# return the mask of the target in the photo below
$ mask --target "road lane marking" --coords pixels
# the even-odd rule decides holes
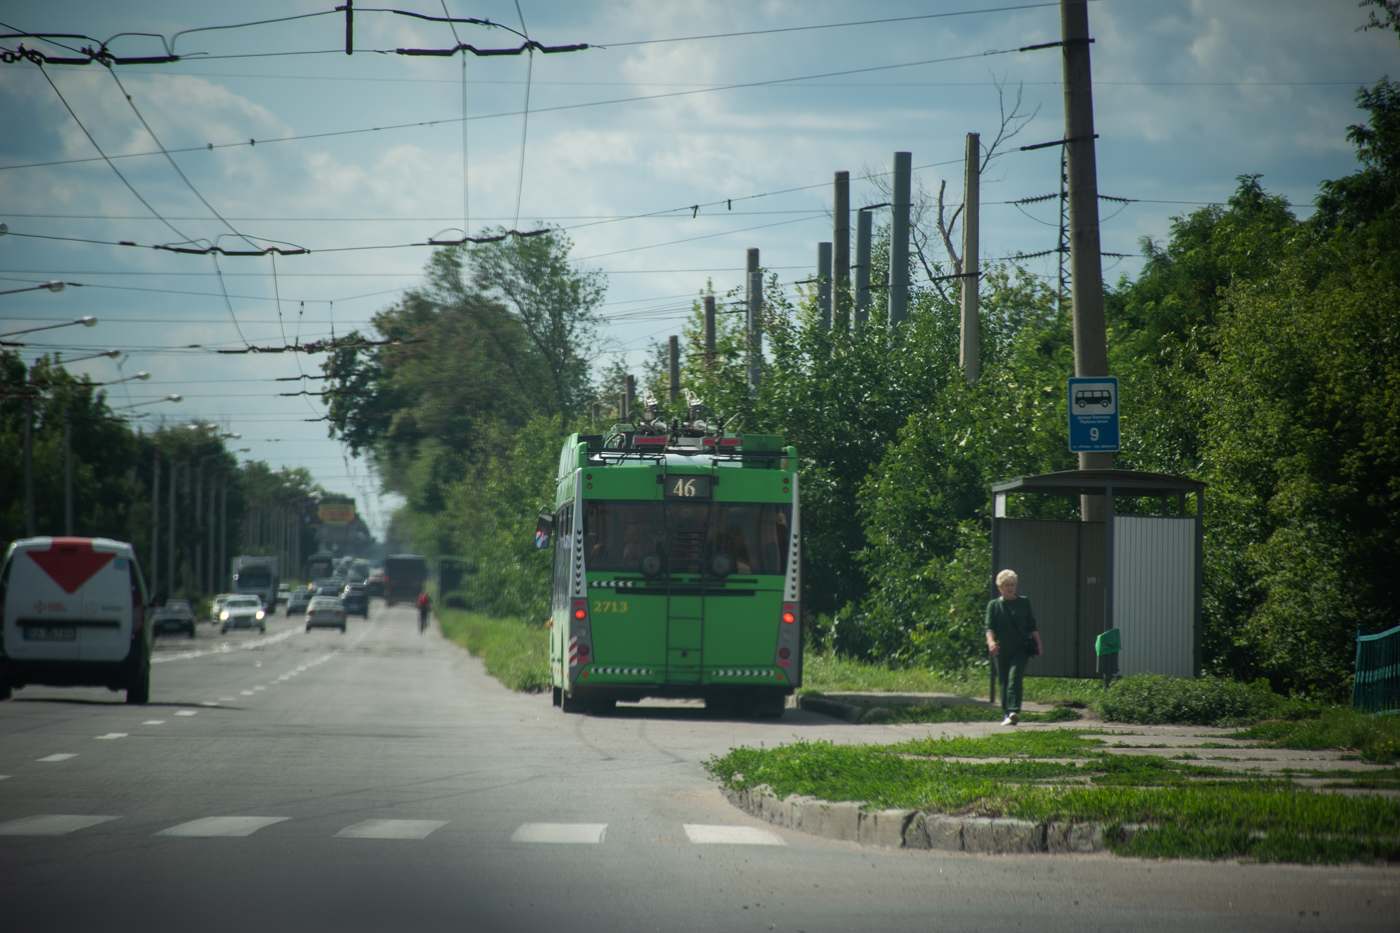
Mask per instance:
[[[218,703],[214,701],[202,701],[199,705],[206,707],[217,707]]]
[[[699,824],[683,824],[686,835],[693,844],[756,845],[782,846],[786,844],[782,838],[771,832],[755,827],[727,825]]]
[[[423,839],[436,830],[445,825],[447,821],[390,819],[372,819],[344,828],[335,835],[339,838],[377,839]]]
[[[256,691],[260,690],[264,690],[267,688],[263,685],[257,685],[252,688]]]
[[[126,737],[130,734],[126,733],[116,733],[115,732],[94,737],[99,740],[113,740]]]
[[[263,828],[290,819],[281,817],[235,816],[201,818],[180,824],[158,832],[154,835],[186,837],[246,837]]]
[[[173,715],[179,716],[183,716],[187,717],[196,715],[197,711],[193,710],[179,710]]]
[[[220,653],[227,653],[237,650],[249,650],[259,648],[282,641],[297,633],[297,629],[292,629],[275,635],[252,640],[239,645],[223,644],[216,648],[192,651],[175,654],[153,657],[151,663],[162,663],[172,661],[190,659]]]
[[[511,837],[511,841],[526,843],[574,844],[602,844],[607,824],[599,823],[525,823],[520,826]]]
[[[165,720],[148,720],[143,722],[143,725],[158,725],[165,724]]]
[[[76,753],[57,753],[37,760],[41,762],[60,762],[68,760],[72,758],[77,757]]]
[[[253,696],[255,691],[249,690],[240,691],[241,695],[246,696]]]
[[[111,816],[59,815],[39,815],[19,819],[0,824],[0,835],[11,836],[53,836],[62,835],[120,818]]]

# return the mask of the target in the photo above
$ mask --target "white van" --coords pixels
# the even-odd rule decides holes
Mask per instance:
[[[144,704],[149,700],[151,645],[146,617],[147,591],[131,544],[103,538],[36,537],[12,542],[0,573],[0,699],[8,699],[14,689],[29,684],[65,686],[105,686],[114,691],[125,689],[127,703]]]

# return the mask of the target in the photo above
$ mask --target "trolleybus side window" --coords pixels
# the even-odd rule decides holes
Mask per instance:
[[[569,503],[557,512],[554,519],[553,604],[555,608],[566,606],[569,595],[570,563],[573,554],[572,523],[573,504]]]

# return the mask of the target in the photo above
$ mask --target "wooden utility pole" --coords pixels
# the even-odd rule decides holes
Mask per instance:
[[[1061,0],[1066,167],[1067,171],[1072,314],[1076,377],[1108,376],[1099,224],[1087,0]],[[1081,520],[1104,521],[1106,512],[1103,496],[1081,496]],[[1080,470],[1112,469],[1112,454],[1106,452],[1078,453]]]
[[[832,319],[832,309],[831,304],[833,292],[831,285],[832,277],[832,242],[819,242],[818,247],[817,278],[817,296],[820,327],[825,330],[830,330]]]
[[[980,160],[979,133],[968,133],[966,140],[965,169],[965,191],[963,229],[964,236],[961,290],[960,364],[968,383],[976,383],[980,375],[979,250]]]
[[[892,212],[887,306],[888,310],[888,326],[893,329],[899,326],[907,316],[908,284],[908,257],[910,222],[911,180],[911,152],[896,152],[894,156],[892,194]]]
[[[831,319],[836,329],[842,331],[848,330],[850,325],[850,227],[849,172],[838,170],[835,174],[833,204],[833,273],[831,293]]]
[[[860,328],[867,323],[869,316],[870,300],[872,217],[870,210],[862,209],[857,214],[854,318],[856,327]]]
[[[761,385],[762,373],[762,278],[760,270],[760,256],[758,248],[749,248],[747,252],[747,310],[746,319],[748,385],[751,396],[756,395]]]
[[[705,364],[707,368],[712,370],[715,364],[716,346],[716,304],[714,294],[704,295],[704,344]]]
[[[669,360],[669,366],[668,403],[673,406],[677,403],[679,395],[679,339],[677,335],[671,335],[668,340]]]

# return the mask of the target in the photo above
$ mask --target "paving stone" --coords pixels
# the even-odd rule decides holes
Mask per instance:
[[[849,841],[858,841],[861,805],[857,803],[843,802],[833,803],[817,802],[804,805],[802,815],[802,827],[804,831],[828,838]]]
[[[887,809],[861,812],[858,828],[858,841],[862,844],[890,848],[899,848],[904,846],[904,831],[915,811],[904,809]]]

